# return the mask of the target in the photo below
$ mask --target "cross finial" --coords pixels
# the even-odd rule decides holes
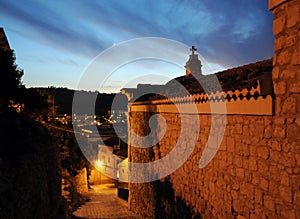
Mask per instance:
[[[194,55],[194,52],[198,50],[197,49],[195,46],[191,46],[193,47],[189,50],[192,51],[192,55]]]

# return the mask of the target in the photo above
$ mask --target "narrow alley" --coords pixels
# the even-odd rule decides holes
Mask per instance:
[[[96,185],[91,188],[85,195],[89,197],[90,200],[85,203],[76,210],[73,214],[77,219],[102,219],[106,218],[131,219],[139,219],[140,217],[131,212],[127,208],[127,202],[117,197],[117,190],[113,184],[103,184],[101,185]]]

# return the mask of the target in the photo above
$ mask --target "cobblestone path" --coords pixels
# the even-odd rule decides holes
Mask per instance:
[[[127,203],[123,200],[119,199],[117,196],[117,189],[113,188],[113,184],[103,184],[101,185],[94,186],[86,195],[91,199],[85,203],[76,210],[73,214],[76,218],[81,219],[85,218],[92,219],[102,219],[106,218],[125,219],[141,219],[133,213],[127,209]]]

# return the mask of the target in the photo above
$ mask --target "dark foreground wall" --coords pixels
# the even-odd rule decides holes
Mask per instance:
[[[63,211],[60,207],[61,203],[61,178],[56,146],[52,138],[47,134],[47,130],[24,118],[18,115],[8,115],[0,114],[0,131],[1,135],[0,158],[0,218],[10,219],[23,218],[34,218],[53,219],[63,215]]]

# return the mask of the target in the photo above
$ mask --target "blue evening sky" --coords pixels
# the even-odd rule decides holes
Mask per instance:
[[[49,86],[76,88],[83,73],[87,67],[96,56],[107,49],[124,41],[142,37],[162,37],[178,41],[189,46],[195,45],[198,49],[199,54],[203,56],[214,71],[225,69],[254,62],[272,57],[273,53],[272,15],[267,6],[267,0],[173,0],[157,1],[135,0],[110,1],[98,0],[69,0],[51,1],[29,0],[24,1],[8,0],[0,0],[0,25],[4,28],[11,47],[15,50],[18,66],[24,69],[23,83],[28,87]],[[120,88],[126,85],[135,86],[131,80],[138,82],[137,78],[144,74],[157,74],[172,78],[185,74],[184,69],[147,60],[143,63],[137,62],[124,66],[115,72],[100,91],[109,92],[118,92]],[[148,77],[149,81],[140,79],[144,83],[165,83],[160,79],[156,82],[154,77]],[[84,89],[89,90],[88,86]]]

